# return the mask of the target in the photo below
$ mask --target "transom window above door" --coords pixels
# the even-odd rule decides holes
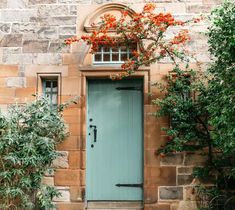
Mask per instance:
[[[132,52],[137,49],[136,45],[134,43],[133,45],[125,46],[113,46],[103,45],[99,47],[97,52],[93,55],[93,64],[119,64],[124,63],[124,62],[132,57]]]

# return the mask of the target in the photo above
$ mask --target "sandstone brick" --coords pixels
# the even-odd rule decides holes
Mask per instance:
[[[59,144],[57,147],[58,150],[65,150],[69,151],[72,150],[76,150],[80,149],[79,146],[79,137],[77,136],[68,136],[70,137],[66,138],[66,140]]]
[[[144,178],[145,176],[145,184],[163,185],[168,186],[172,186],[176,185],[176,168],[174,167],[150,167],[146,166],[145,169]]]
[[[61,43],[64,41],[56,40],[52,40],[51,42],[50,40],[50,44],[49,47],[48,52],[52,52],[56,53],[54,52],[69,53],[70,51],[70,45],[64,46],[61,48]]]
[[[197,209],[197,202],[195,201],[181,201],[180,200],[178,209],[186,210],[190,210]]]
[[[83,194],[82,192],[84,189],[80,187],[76,187],[72,186],[71,188],[70,186],[70,198],[72,202],[75,202],[82,201],[82,196],[83,198],[82,194]]]
[[[145,153],[145,165],[152,166],[160,166],[160,156],[156,154],[156,149],[147,149],[149,150],[145,150],[144,155]]]
[[[58,34],[57,27],[51,26],[49,27],[41,27],[37,30],[36,34],[37,33],[39,39],[58,39]],[[57,51],[58,53],[58,49],[57,47]]]
[[[49,41],[43,40],[44,41],[40,40],[25,40],[23,43],[23,52],[26,53],[40,53],[47,52],[48,47],[49,43]]]
[[[20,68],[16,65],[0,65],[0,77],[14,77],[18,76],[18,68]]]
[[[26,8],[28,9],[5,9],[1,11],[2,15],[0,17],[0,22],[29,22],[31,17],[33,17],[37,14],[37,10],[35,9],[30,9]]]
[[[0,41],[0,47],[17,47],[22,45],[22,39],[23,35],[21,34],[6,34],[8,35],[4,35],[2,39]]]
[[[56,5],[50,4],[52,5],[42,5],[38,6],[38,14],[39,18],[41,15],[42,17],[55,16],[62,15],[67,16],[68,14],[68,6],[66,5]]]
[[[77,5],[70,5],[69,8],[69,14],[72,15],[77,15]]]
[[[156,205],[152,205],[148,206],[150,205],[145,205],[145,206],[144,210],[170,210],[170,205],[168,204],[154,204]]]
[[[77,136],[81,134],[81,124],[75,123],[71,124],[69,124],[69,131],[70,135],[75,136]]]
[[[59,3],[66,4],[77,4],[82,2],[84,0],[58,0]]]
[[[60,194],[60,196],[58,197],[53,198],[53,201],[56,202],[69,202],[70,200],[70,192],[68,187],[56,187],[56,188]]]
[[[210,4],[206,5],[205,4],[201,5],[197,4],[188,4],[186,8],[187,13],[209,13],[211,10],[213,6],[213,5]]]
[[[65,26],[63,27],[59,27],[59,34],[62,35],[75,35],[76,33],[76,27],[73,26],[69,27]]]
[[[86,175],[85,170],[81,170],[80,173],[81,186],[85,186],[86,184]]]
[[[55,185],[60,186],[79,186],[80,184],[80,170],[61,169],[57,169],[55,173]]]
[[[158,186],[152,186],[150,187],[146,187],[144,190],[144,200],[145,204],[146,204],[150,203],[149,204],[157,203],[158,199]]]
[[[15,54],[7,54],[3,55],[3,59],[2,57],[3,63],[8,64],[24,64],[24,65],[28,64],[32,64],[33,60],[34,58],[35,60],[35,55],[34,55],[31,53],[24,53],[20,54],[19,53]]]
[[[81,168],[84,169],[86,168],[86,151],[82,151],[82,157],[81,164]]]
[[[178,174],[192,174],[193,170],[193,167],[178,167]]]
[[[177,154],[168,154],[165,156],[161,158],[160,163],[162,165],[173,165],[171,166],[178,165],[182,165],[183,163],[184,158],[184,154],[180,153],[175,153]]]
[[[159,198],[162,200],[182,200],[183,198],[183,188],[181,187],[159,187]]]
[[[27,2],[29,1],[25,0],[8,0],[7,3],[7,8],[18,8],[16,9],[21,8],[26,8],[27,6]]]
[[[54,186],[54,177],[43,177],[42,183],[48,186]]]
[[[52,17],[48,18],[48,24],[51,25],[76,25],[76,18],[78,17],[74,16],[54,16],[56,17]]]
[[[15,89],[13,88],[0,88],[0,96],[5,98],[6,97],[10,97],[8,98],[13,97],[15,96]]]
[[[80,123],[80,117],[78,116],[65,116],[63,117],[66,123]]]
[[[67,168],[69,167],[68,160],[68,152],[64,151],[62,151],[58,152],[59,156],[54,160],[52,165],[54,166],[52,167],[59,168]]]
[[[25,87],[26,85],[26,79],[23,77],[8,77],[10,78],[6,78],[6,86],[9,87]]]
[[[178,175],[177,178],[177,184],[180,185],[187,185],[191,184],[194,178],[193,175]]]
[[[37,81],[36,77],[26,77],[26,86],[29,87],[36,87],[37,85]]]
[[[69,154],[69,168],[74,169],[79,169],[81,165],[81,160],[80,155],[81,157],[81,152],[79,151],[70,151]]]
[[[84,208],[84,203],[59,203],[56,205],[57,209],[58,210],[83,210]]]
[[[60,54],[58,53],[39,53],[34,57],[33,58],[33,64],[40,64],[44,65],[51,64],[51,65],[60,64],[62,63],[62,58]]]
[[[63,113],[64,116],[80,116],[81,109],[79,108],[68,108],[70,109],[65,109]]]
[[[29,0],[29,5],[33,5],[44,4],[52,4],[57,3],[57,0]]]
[[[12,26],[12,33],[35,33],[38,25],[37,23],[13,23]]]
[[[3,33],[9,33],[10,32],[11,26],[9,23],[0,23],[0,32]]]
[[[15,94],[16,97],[18,98],[22,98],[26,97],[27,98],[32,98],[34,94],[35,96],[36,92],[36,89],[32,87],[28,87],[24,88],[17,88]]]
[[[201,166],[205,165],[206,161],[207,163],[208,158],[207,156],[200,154],[186,154],[184,162],[184,165],[188,166],[190,165],[194,166],[193,165]]]

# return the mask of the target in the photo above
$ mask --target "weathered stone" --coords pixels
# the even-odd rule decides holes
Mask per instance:
[[[192,174],[193,170],[193,167],[178,167],[178,174]]]
[[[51,16],[66,15],[64,16],[68,15],[69,11],[68,6],[66,5],[42,5],[38,7],[38,15],[44,17]]]
[[[165,156],[162,158],[161,159],[160,164],[163,165],[182,165],[183,163],[184,158],[184,154],[182,153],[178,153],[174,154],[169,154]]]
[[[34,9],[6,9],[1,11],[2,15],[0,15],[0,21],[5,22],[29,22],[30,18],[34,16],[36,16],[36,10]]]
[[[48,186],[54,186],[54,177],[43,177],[42,183]]]
[[[37,32],[39,40],[40,39],[56,39],[58,38],[58,34],[57,29],[56,27],[41,27]]]
[[[7,7],[10,8],[26,8],[27,6],[28,0],[8,0],[7,3]]]
[[[56,188],[61,195],[59,197],[55,197],[53,200],[53,201],[58,202],[69,202],[70,200],[70,192],[68,187],[56,187]]]
[[[82,2],[83,1],[85,0],[60,0],[57,2],[64,4],[77,4]],[[88,0],[86,0],[86,1],[87,1]]]
[[[197,199],[197,195],[196,190],[194,186],[186,186],[188,187],[184,187],[184,200],[189,201],[189,200],[192,201],[196,201]]]
[[[37,23],[13,23],[12,26],[12,32],[15,33],[35,33],[36,31],[36,29],[38,25]]]
[[[33,60],[33,64],[61,64],[62,62],[62,58],[60,54],[58,53],[39,53],[36,55],[34,55]]]
[[[61,169],[57,169],[55,173],[55,185],[62,186],[80,186],[80,170],[75,170]]]
[[[76,27],[72,26],[70,27],[60,27],[59,30],[59,34],[62,35],[75,35],[76,33]]]
[[[196,201],[181,201],[180,200],[178,209],[181,210],[192,210],[197,209],[197,205]]]
[[[26,85],[26,78],[22,77],[10,77],[6,79],[6,86],[9,87],[25,87]]]
[[[77,15],[77,5],[71,5],[69,8],[69,14],[72,15]]]
[[[33,5],[44,4],[52,4],[57,3],[57,0],[29,0],[29,5]]]
[[[205,165],[206,161],[207,163],[208,158],[207,156],[200,154],[186,154],[185,156],[184,165],[189,166],[189,165],[196,166],[194,165],[198,166],[202,166]]]
[[[82,201],[83,194],[82,196],[84,188],[78,187],[72,187],[74,186],[70,187],[70,197],[71,201],[77,201],[75,202],[80,201]]]
[[[7,23],[0,23],[0,33],[9,33],[10,31],[11,24]]]
[[[191,4],[192,5],[188,5],[186,8],[187,13],[209,13],[211,11],[212,7],[212,5],[205,5]]]
[[[49,52],[54,52],[58,53],[59,52],[64,53],[68,53],[70,51],[70,47],[69,45],[62,47],[61,46],[63,42],[64,41],[54,40],[56,41],[52,41],[49,45],[48,53]]]
[[[76,25],[76,21],[77,17],[75,16],[58,16],[54,17],[50,17],[48,20],[48,25]]]
[[[182,200],[183,198],[183,188],[181,187],[159,187],[159,198],[162,200]]]
[[[18,47],[22,45],[22,39],[23,35],[21,34],[6,34],[8,35],[4,35],[2,39],[0,41],[0,47]]]
[[[68,152],[62,151],[58,152],[59,156],[54,160],[52,165],[54,166],[52,167],[59,168],[68,168],[69,164],[68,163]]]
[[[177,177],[177,181],[178,185],[187,185],[191,184],[194,178],[192,175],[178,175]]]
[[[21,54],[7,54],[3,55],[2,62],[6,64],[31,64],[33,63],[34,55],[30,53],[23,53]]]
[[[49,43],[49,41],[33,40],[25,40],[23,43],[23,52],[26,53],[40,53],[47,52],[48,47]]]

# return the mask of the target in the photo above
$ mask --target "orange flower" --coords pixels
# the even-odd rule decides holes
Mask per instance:
[[[156,5],[152,3],[148,3],[150,4],[146,4],[143,9],[143,13],[149,13],[153,12],[156,7]]]

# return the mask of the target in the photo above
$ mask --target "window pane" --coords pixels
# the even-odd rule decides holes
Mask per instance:
[[[45,92],[50,92],[51,90],[51,81],[45,81]]]
[[[57,104],[57,94],[53,94],[51,100],[52,105],[53,104]]]
[[[113,55],[112,53],[112,61],[119,61],[119,54],[118,53],[114,53]]]
[[[112,47],[112,52],[119,52],[119,48],[117,47]]]
[[[58,89],[57,86],[58,88],[57,81],[53,81],[53,92],[57,92]]]
[[[110,61],[110,54],[104,54],[103,57],[103,61],[107,61],[105,62]]]
[[[101,54],[95,54],[95,61],[102,61],[102,57]]]
[[[126,53],[122,53],[121,56],[121,61],[126,61],[127,59],[127,54]]]
[[[108,46],[104,46],[103,48],[103,52],[110,52],[110,47]]]

